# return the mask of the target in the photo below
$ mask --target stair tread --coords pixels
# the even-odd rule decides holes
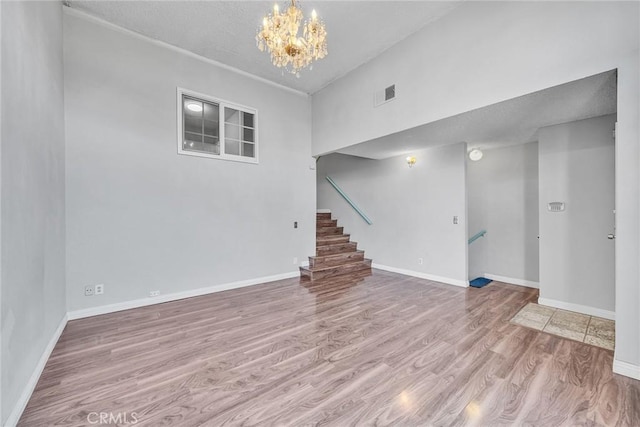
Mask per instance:
[[[334,266],[314,267],[300,267],[300,269],[310,272],[320,272],[329,270],[340,269],[341,267],[345,267],[360,264],[365,264],[369,266],[371,265],[372,260],[366,258],[363,260],[354,261]]]
[[[317,236],[316,241],[316,247],[326,246],[331,244],[350,243],[350,235],[330,235],[328,236]]]
[[[355,250],[353,251],[345,252],[332,254],[322,255],[311,256],[310,258],[318,259],[320,258],[325,259],[329,259],[340,258],[345,256],[349,254],[357,254],[361,253],[364,254],[364,250]]]

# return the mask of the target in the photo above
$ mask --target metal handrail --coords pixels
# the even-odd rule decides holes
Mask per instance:
[[[329,176],[326,176],[326,179],[333,187],[347,202],[362,218],[367,224],[371,225],[372,221],[368,217],[349,197]]]
[[[470,244],[481,237],[482,237],[488,232],[485,230],[481,230],[481,231],[477,233],[468,240],[468,244]]]

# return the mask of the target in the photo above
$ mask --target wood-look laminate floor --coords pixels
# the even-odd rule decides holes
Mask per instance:
[[[538,296],[536,290],[494,282],[483,289],[462,288],[375,270],[370,277],[311,283],[292,279],[69,322],[20,421],[20,426],[95,425],[100,412],[140,426],[303,425],[400,425],[404,426],[495,425],[603,425],[640,426],[640,382],[611,373],[613,352],[508,323],[515,313]]]

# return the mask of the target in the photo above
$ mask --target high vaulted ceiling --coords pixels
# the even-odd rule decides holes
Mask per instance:
[[[372,59],[386,49],[433,21],[445,15],[459,5],[461,1],[337,1],[305,0],[299,4],[307,18],[314,8],[325,22],[328,35],[328,56],[313,65],[313,70],[303,70],[299,79],[273,66],[267,53],[258,51],[255,41],[255,35],[264,15],[272,9],[274,1],[79,1],[73,0],[69,2],[71,7],[127,29],[181,48],[294,89],[313,94],[338,78]],[[281,11],[288,2],[278,1]]]

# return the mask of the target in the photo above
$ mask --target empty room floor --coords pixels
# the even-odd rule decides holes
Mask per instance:
[[[537,300],[537,290],[494,282],[483,289],[461,288],[373,269],[373,275],[312,282],[291,279],[69,322],[53,353],[20,422],[20,426],[85,426],[103,412],[141,426],[258,425],[479,425],[640,425],[640,382],[612,373],[612,351],[512,324],[508,321],[526,304]]]

